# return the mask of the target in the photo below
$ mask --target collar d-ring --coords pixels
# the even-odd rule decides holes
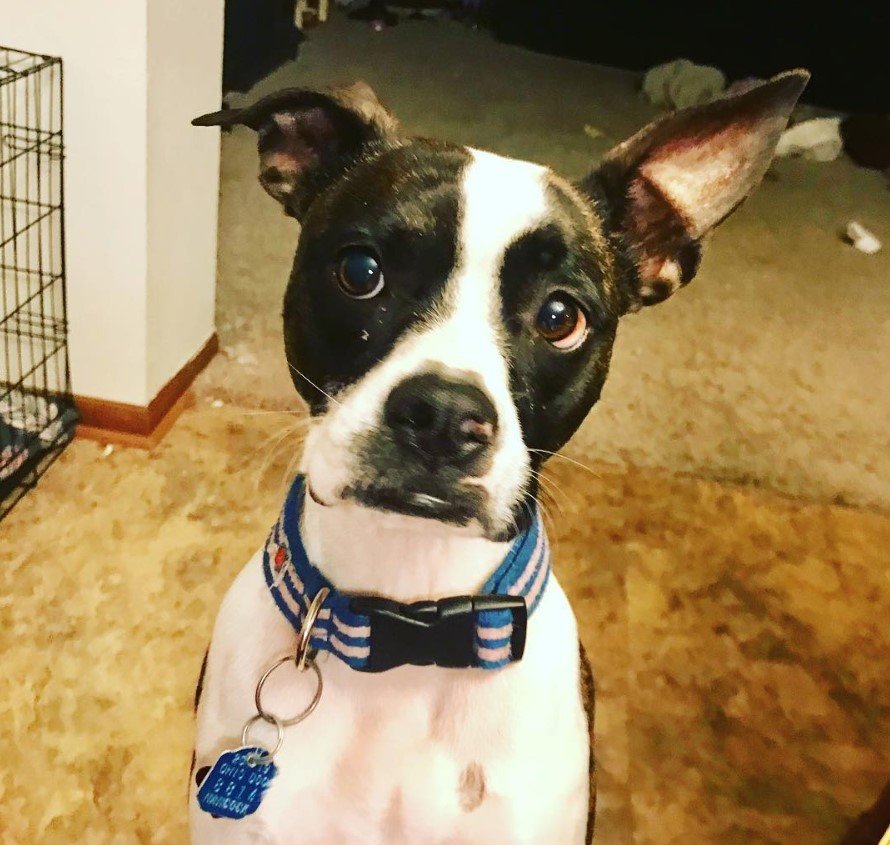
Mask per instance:
[[[303,622],[298,639],[295,660],[299,672],[305,671],[310,650],[310,645],[312,634],[317,618],[330,591],[327,587],[321,587],[310,604]]]

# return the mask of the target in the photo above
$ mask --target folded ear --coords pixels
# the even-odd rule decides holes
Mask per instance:
[[[375,146],[393,142],[398,135],[398,125],[394,117],[383,107],[370,87],[362,82],[325,91],[286,89],[272,94],[245,108],[210,113],[194,119],[191,123],[196,126],[247,126],[258,132],[259,180],[267,192],[284,206],[287,213],[301,220],[315,196]]]
[[[702,238],[731,214],[760,182],[769,165],[780,136],[810,75],[804,70],[784,73],[743,93],[669,115],[648,126],[610,152],[597,170],[581,182],[581,188],[598,200],[610,229],[624,239],[637,273],[636,289],[630,293],[630,310],[661,301],[692,279],[699,266]]]

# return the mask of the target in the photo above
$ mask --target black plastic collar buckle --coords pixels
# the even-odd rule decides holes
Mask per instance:
[[[370,659],[363,671],[379,672],[403,665],[434,665],[453,668],[467,668],[477,665],[474,641],[481,611],[512,611],[513,630],[511,642],[512,661],[519,661],[524,653],[527,625],[527,606],[524,598],[502,595],[464,596],[406,604],[371,596],[355,596],[349,605],[354,612],[368,616],[370,620]]]

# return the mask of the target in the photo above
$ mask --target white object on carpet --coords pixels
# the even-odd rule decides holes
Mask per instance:
[[[804,121],[783,132],[776,149],[776,156],[802,156],[809,160],[823,162],[832,161],[838,158],[844,145],[840,134],[840,117],[827,117]]]
[[[875,254],[881,250],[882,244],[875,234],[863,225],[856,221],[851,221],[847,226],[845,232],[847,238],[852,245],[859,251],[869,255]]]

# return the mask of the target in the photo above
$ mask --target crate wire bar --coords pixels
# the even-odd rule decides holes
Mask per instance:
[[[34,484],[73,436],[77,415],[71,392],[67,348],[63,209],[64,203],[63,176],[64,158],[62,106],[62,60],[0,46],[0,520]]]

